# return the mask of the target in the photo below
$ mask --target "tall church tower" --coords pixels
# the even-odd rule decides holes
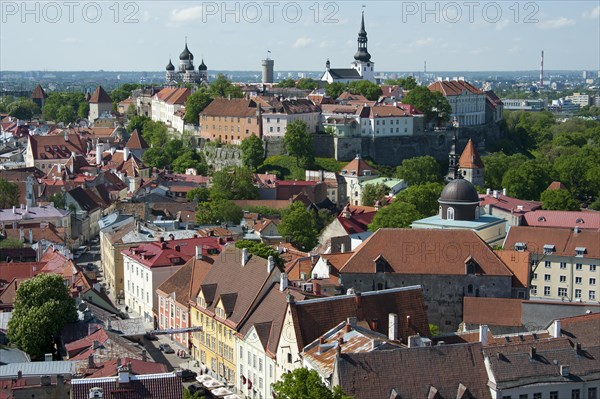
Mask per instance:
[[[445,179],[447,183],[448,182],[453,180],[457,178],[458,174],[458,168],[459,158],[456,152],[456,148],[457,138],[455,133],[452,140],[451,148],[449,154],[449,163],[448,172]]]
[[[367,41],[368,43],[367,33],[365,29],[364,16],[364,12],[363,10],[361,22],[361,27],[358,36],[358,49],[354,57],[355,61],[351,65],[353,69],[357,70],[359,74],[364,80],[368,80],[375,83],[374,63],[371,60],[371,56],[367,49]]]
[[[484,187],[484,165],[471,139],[470,138],[465,148],[460,157],[458,164],[459,172],[464,178],[464,179],[470,181],[474,186]]]

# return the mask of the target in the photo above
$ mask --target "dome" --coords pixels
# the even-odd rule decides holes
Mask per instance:
[[[194,71],[194,68],[193,63],[192,65],[191,63],[187,65],[186,70],[190,71]]]
[[[440,203],[460,204],[471,203],[479,204],[479,196],[475,187],[472,183],[459,176],[458,178],[451,181],[444,188],[439,199]]]
[[[370,53],[365,49],[367,48],[359,48],[359,50],[355,53],[354,58],[355,60],[365,62],[369,62],[371,58],[371,57]]]
[[[174,65],[172,63],[170,59],[169,62],[166,68],[167,71],[174,71],[175,69]]]
[[[183,61],[184,60],[193,60],[193,54],[190,52],[186,43],[184,51],[180,54],[179,59]]]
[[[202,71],[206,71],[207,69],[207,67],[204,62],[202,58],[201,64],[199,66],[199,70]]]

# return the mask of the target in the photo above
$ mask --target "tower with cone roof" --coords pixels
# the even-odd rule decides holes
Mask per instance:
[[[470,181],[474,186],[484,187],[484,165],[478,153],[472,140],[470,138],[458,161],[459,172],[465,180]]]
[[[374,62],[371,61],[371,56],[367,48],[367,41],[368,43],[367,33],[365,29],[364,14],[363,11],[361,19],[361,26],[358,35],[358,49],[354,56],[354,61],[351,65],[353,69],[357,70],[362,79],[372,81],[370,82],[375,82],[374,66]]]

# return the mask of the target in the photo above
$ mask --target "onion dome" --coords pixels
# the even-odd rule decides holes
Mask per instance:
[[[193,54],[190,52],[186,42],[184,51],[180,54],[179,59],[182,61],[189,61],[193,60]]]
[[[169,71],[174,71],[175,69],[174,65],[172,63],[170,59],[169,62],[167,66],[166,65],[166,70]]]
[[[206,71],[207,69],[207,67],[204,62],[202,58],[201,64],[199,66],[199,70],[202,71]]]

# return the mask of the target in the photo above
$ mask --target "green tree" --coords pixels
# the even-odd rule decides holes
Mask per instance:
[[[387,85],[396,85],[401,87],[405,90],[411,90],[418,86],[418,84],[416,80],[413,76],[409,76],[405,78],[393,79],[389,79],[385,81],[386,86]]]
[[[231,201],[226,199],[218,199],[208,202],[199,202],[197,207],[196,218],[196,223],[201,224],[211,224],[226,223],[239,224],[243,217],[243,213],[242,209]]]
[[[152,121],[149,117],[140,115],[136,115],[136,116],[130,118],[126,127],[126,132],[131,133],[135,130],[137,130],[140,135],[143,131],[144,124],[148,121]]]
[[[299,368],[287,373],[283,374],[281,380],[277,381],[273,386],[274,395],[278,398],[285,399],[352,399],[344,394],[338,386],[331,390],[324,384],[319,374],[314,370],[309,370],[305,368]]]
[[[306,90],[313,90],[319,87],[319,82],[311,78],[302,78],[296,83],[295,87],[299,89]]]
[[[197,391],[192,394],[189,389],[190,388],[184,387],[183,392],[183,399],[205,399],[205,396],[200,393],[200,391]]]
[[[210,197],[210,190],[204,187],[197,187],[187,192],[186,197],[186,199],[190,202],[205,202],[209,201]]]
[[[285,263],[283,257],[282,259],[277,249],[270,246],[262,242],[253,241],[249,240],[240,240],[235,243],[236,248],[248,248],[248,251],[252,254],[266,259],[270,256],[272,256],[275,263],[279,268],[283,268]]]
[[[167,128],[165,124],[161,122],[154,121],[147,119],[143,124],[142,129],[137,131],[140,132],[148,144],[152,146],[156,146],[161,147],[166,145],[169,141],[169,137]]]
[[[10,182],[4,179],[0,179],[0,209],[6,209],[19,205],[19,199],[20,195],[19,192],[19,188],[17,184]]]
[[[213,173],[210,191],[210,196],[212,200],[221,199],[254,199],[258,198],[258,190],[253,181],[253,175],[251,171],[246,168],[240,167],[231,167]]]
[[[413,204],[403,202],[396,200],[389,205],[379,210],[374,217],[372,222],[368,227],[370,231],[374,232],[380,228],[407,228],[413,222],[424,217],[424,215],[419,212]]]
[[[406,189],[401,191],[396,197],[396,201],[402,201],[414,205],[417,210],[426,217],[432,216],[438,213],[439,205],[438,200],[443,189],[444,185],[440,183],[431,182],[419,185],[410,186]]]
[[[199,115],[212,101],[211,96],[204,90],[199,90],[189,96],[186,101],[186,111],[184,119],[185,123],[197,125],[199,124]]]
[[[328,96],[334,99],[338,98],[347,88],[347,85],[343,83],[339,82],[335,82],[333,83],[329,83],[329,84],[325,86],[325,91],[327,95]]]
[[[504,176],[502,182],[502,187],[507,189],[509,195],[520,199],[529,200],[539,200],[541,194],[547,187],[551,181],[550,173],[548,171],[547,167],[540,165],[538,161],[532,160],[524,162],[519,168],[511,168]]]
[[[75,111],[71,105],[66,104],[66,105],[61,106],[58,110],[56,116],[56,121],[61,122],[65,124],[67,124],[71,123],[75,121],[77,116]]]
[[[54,92],[49,94],[48,97],[45,101],[42,111],[43,117],[47,120],[52,120],[56,121],[58,113],[61,107],[68,105],[79,114],[79,111],[89,110],[89,105],[87,102],[83,93]],[[89,117],[87,112],[83,115],[79,115],[80,117],[85,118]]]
[[[127,118],[129,119],[135,116],[137,116],[137,109],[135,105],[136,104],[131,103],[128,107],[126,113]]]
[[[402,101],[403,103],[412,105],[424,113],[427,122],[435,122],[438,126],[448,121],[449,121],[452,110],[450,105],[446,98],[439,92],[432,92],[427,87],[421,86],[417,86],[407,94]]]
[[[62,209],[65,209],[66,205],[66,196],[64,192],[56,192],[48,197],[48,201],[54,204],[54,207]]]
[[[364,188],[362,194],[362,204],[366,206],[373,206],[377,201],[381,201],[389,194],[390,190],[385,184],[381,183],[375,184],[367,184]]]
[[[357,80],[359,81],[354,81],[348,84],[348,89],[351,93],[356,94],[360,94],[364,96],[369,100],[373,101],[378,100],[382,93],[381,87],[374,83],[367,80]]]
[[[580,210],[580,205],[571,195],[567,190],[560,190],[546,190],[542,192],[540,198],[544,209],[549,210],[555,210],[576,211]]]
[[[284,79],[280,81],[277,85],[277,87],[282,88],[292,88],[296,87],[296,83],[294,79],[288,78],[289,79]]]
[[[303,203],[296,201],[288,208],[283,213],[278,229],[280,233],[283,237],[289,237],[294,245],[298,248],[304,251],[309,251],[317,245],[318,241],[318,233],[314,216],[305,207]]]
[[[301,120],[297,120],[293,122],[288,123],[284,137],[284,145],[286,150],[290,155],[295,157],[297,166],[303,166],[305,167],[311,165],[314,161],[312,149],[312,137],[305,122]]]
[[[233,85],[223,74],[219,74],[215,80],[210,84],[209,89],[209,93],[213,99],[214,98],[221,97],[242,98],[243,94],[240,87]]]
[[[145,151],[142,157],[143,163],[148,166],[161,169],[166,168],[170,164],[170,160],[163,149],[159,147],[153,147]]]
[[[65,324],[77,321],[75,301],[70,295],[69,288],[65,285],[62,275],[43,273],[31,279],[21,283],[17,289],[12,316],[8,323],[8,337],[11,342],[35,358],[41,358],[44,354],[52,351],[53,338],[61,331]]]
[[[35,115],[40,115],[40,110],[38,106],[30,100],[22,99],[11,103],[7,106],[7,110],[9,115],[16,118],[20,120],[29,120]]]
[[[522,154],[507,155],[502,152],[496,152],[482,157],[485,169],[484,182],[486,188],[498,189],[502,188],[502,180],[505,174],[509,169],[518,167],[526,161],[527,161],[527,157]]]
[[[10,96],[4,96],[0,98],[0,112],[8,112],[8,105],[17,100],[16,99],[16,98],[12,96],[8,95]]]
[[[77,108],[77,117],[81,119],[87,119],[89,115],[89,103],[84,101],[85,102],[80,102]]]
[[[409,186],[414,185],[418,185],[430,182],[442,182],[443,177],[442,175],[440,166],[436,159],[431,156],[422,156],[418,157],[410,158],[404,160],[401,165],[396,168],[396,177],[404,180]]]
[[[240,147],[242,152],[242,160],[243,164],[251,170],[254,171],[264,162],[265,158],[265,151],[263,147],[263,141],[254,134],[251,135],[251,136],[243,140]]]
[[[207,171],[208,167],[204,159],[202,154],[192,149],[187,149],[173,161],[171,165],[173,170],[178,173],[185,173],[186,170],[190,168],[195,168],[199,175],[204,175]]]
[[[22,248],[23,246],[23,242],[18,239],[8,237],[10,238],[1,239],[0,242],[0,248]]]

